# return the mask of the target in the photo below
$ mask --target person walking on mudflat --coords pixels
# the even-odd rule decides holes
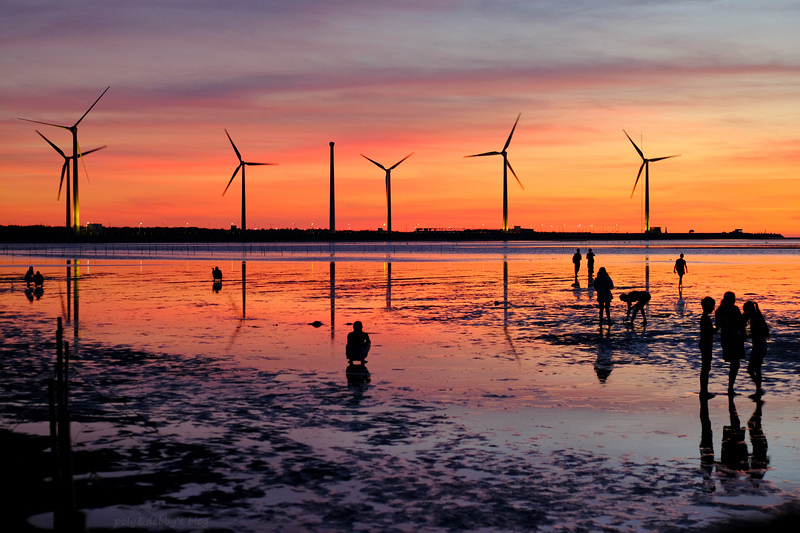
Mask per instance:
[[[681,252],[679,259],[676,260],[673,272],[679,274],[679,291],[682,290],[682,279],[685,273],[688,273],[688,267],[686,262],[684,258],[684,254]]]
[[[708,383],[712,359],[713,341],[716,330],[709,314],[714,310],[715,302],[713,298],[707,296],[701,300],[701,304],[703,312],[700,321],[700,335],[699,346],[701,354],[700,389],[700,396],[701,400],[705,400],[715,397],[708,390]]]
[[[598,270],[598,274],[594,283],[594,287],[597,293],[597,300],[599,308],[599,317],[601,327],[603,322],[603,311],[605,311],[609,326],[612,322],[610,316],[610,304],[612,300],[612,295],[611,291],[614,287],[613,283],[604,266]]]
[[[715,313],[717,329],[720,333],[720,342],[724,361],[730,363],[729,375],[728,396],[732,397],[736,394],[734,390],[735,381],[740,365],[740,360],[745,358],[744,341],[746,337],[745,323],[739,308],[735,304],[735,294],[729,291],[725,293],[721,302]]]
[[[580,249],[578,248],[572,258],[572,262],[574,263],[574,270],[575,280],[577,283],[578,277],[578,273],[580,268],[580,264],[582,259],[582,256],[580,252]]]
[[[756,386],[756,391],[752,397],[758,398],[763,394],[761,369],[764,357],[767,351],[767,339],[769,335],[769,328],[761,312],[757,303],[753,301],[747,301],[743,306],[744,313],[743,318],[745,322],[749,322],[752,345],[747,371]]]

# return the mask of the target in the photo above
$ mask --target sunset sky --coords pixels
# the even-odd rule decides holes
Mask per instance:
[[[682,154],[651,165],[651,224],[671,231],[770,231],[800,237],[800,36],[800,4],[793,1],[634,1],[439,0],[367,1],[245,0],[73,1],[4,0],[0,5],[0,225],[64,225],[65,206],[56,199],[62,158],[35,133],[36,128],[70,154],[70,132],[17,120],[23,118],[72,125],[108,85],[110,89],[78,127],[81,150],[109,146],[85,158],[89,182],[80,167],[81,224],[225,227],[240,223],[240,176],[225,196],[221,195],[238,162],[223,129],[228,130],[246,160],[279,164],[247,169],[248,227],[328,227],[329,141],[336,142],[336,229],[377,229],[387,222],[383,172],[359,155],[363,154],[388,166],[415,152],[392,173],[393,228],[402,232],[416,227],[495,228],[502,227],[502,157],[464,159],[466,155],[501,149],[518,114],[522,114],[509,149],[509,159],[526,189],[509,176],[509,224],[540,230],[638,231],[643,230],[643,177],[632,200],[630,195],[641,161],[623,132],[623,127],[650,157]]]

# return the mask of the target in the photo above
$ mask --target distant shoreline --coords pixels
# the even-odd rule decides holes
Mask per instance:
[[[775,233],[750,233],[741,231],[706,233],[658,233],[542,232],[524,228],[505,232],[498,230],[433,230],[406,232],[363,231],[341,230],[332,233],[325,229],[316,230],[282,229],[248,230],[245,238],[236,230],[188,227],[92,227],[77,235],[67,228],[47,226],[0,226],[0,243],[185,243],[203,242],[236,243],[244,241],[249,243],[270,242],[443,242],[508,241],[651,241],[706,240],[783,240],[785,236]]]

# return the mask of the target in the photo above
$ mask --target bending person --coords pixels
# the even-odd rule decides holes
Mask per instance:
[[[647,324],[644,308],[651,299],[650,293],[646,291],[631,291],[631,292],[620,294],[620,300],[627,303],[626,321],[630,320],[631,325],[635,318],[636,314],[640,312],[643,320],[643,324]]]

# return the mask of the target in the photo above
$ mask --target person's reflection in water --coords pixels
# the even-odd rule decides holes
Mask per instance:
[[[744,472],[749,470],[749,461],[747,445],[745,441],[745,429],[741,427],[740,420],[738,416],[734,402],[733,397],[729,397],[729,406],[730,424],[723,427],[723,435],[722,440],[720,462],[727,470],[726,477],[735,477],[737,472]]]
[[[700,418],[701,422],[701,438],[699,447],[700,451],[700,466],[706,473],[703,477],[703,483],[704,487],[707,492],[713,492],[717,489],[712,476],[715,460],[714,456],[713,437],[712,427],[709,415],[708,398],[701,398]]]
[[[752,452],[750,464],[750,476],[754,479],[763,479],[764,474],[767,469],[769,461],[768,456],[768,445],[767,440],[762,428],[761,423],[763,402],[759,399],[755,401],[756,405],[756,409],[748,421],[748,427],[752,448]]]
[[[572,286],[573,288],[573,293],[575,297],[575,298],[578,302],[581,298],[581,294],[582,292],[581,290],[580,283],[577,281],[575,281]]]
[[[675,308],[676,313],[679,317],[683,317],[685,313],[685,301],[683,297],[681,296],[680,295],[676,303]]]
[[[609,346],[610,330],[606,330],[605,332],[601,329],[598,345],[598,349],[596,361],[594,365],[594,368],[600,383],[604,384],[610,375],[613,369],[612,353]]]
[[[358,365],[354,364],[351,362],[346,369],[346,374],[348,382],[348,385],[361,385],[369,383],[371,379],[370,373],[364,364]]]

